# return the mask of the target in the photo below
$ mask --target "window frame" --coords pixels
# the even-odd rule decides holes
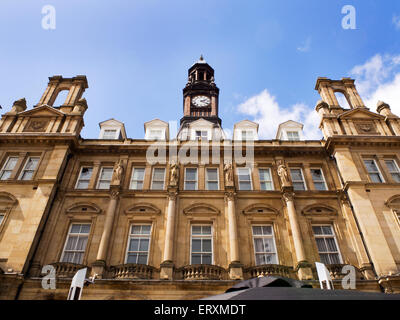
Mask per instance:
[[[251,168],[247,167],[238,167],[236,171],[237,175],[239,190],[240,191],[253,191],[252,171]],[[244,170],[245,168],[248,172],[250,180],[250,190],[245,190],[241,189],[240,181],[240,177],[239,172],[240,170]],[[244,181],[247,182],[247,181],[248,180]]]
[[[198,168],[194,167],[185,167],[184,180],[184,190],[187,191],[197,191],[198,189],[198,175],[199,171]],[[187,170],[196,170],[196,175],[195,179],[197,180],[187,180]],[[187,189],[187,182],[192,182],[195,181],[195,188],[196,189],[192,190]]]
[[[217,167],[207,167],[205,171],[205,189],[208,191],[219,191],[220,189],[220,185],[219,168]],[[215,190],[209,189],[208,186],[208,181],[209,183],[208,177],[208,173],[207,175],[208,170],[216,170],[217,174],[217,180],[211,180],[211,182],[217,182],[217,189]]]
[[[78,264],[82,265],[84,264],[87,252],[87,250],[89,243],[90,237],[92,230],[92,223],[90,222],[83,222],[77,221],[75,222],[70,222],[70,225],[68,229],[66,237],[64,238],[65,240],[63,248],[60,259],[60,262],[65,263],[69,263],[76,264],[73,262],[67,262],[63,261],[65,257],[65,252],[68,242],[70,236],[73,235],[77,235],[79,239],[79,235],[83,235],[81,234],[87,235],[87,242],[85,248],[84,252],[83,250],[82,261]],[[89,233],[75,233],[73,234],[71,233],[73,224],[74,225],[89,225]],[[69,251],[73,251],[75,255],[76,252],[80,252],[82,251],[74,250],[67,250]]]
[[[363,164],[366,171],[368,175],[369,179],[371,183],[384,183],[386,182],[379,167],[378,162],[376,159],[369,157],[367,158],[363,158]],[[365,163],[365,161],[373,161],[375,166],[376,167],[378,171],[376,172],[372,172],[374,174],[378,173],[379,176],[381,180],[381,182],[374,182],[371,177],[371,172],[368,171],[368,169]]]
[[[132,169],[131,177],[130,179],[129,190],[143,190],[146,171],[146,167],[140,166],[133,166]],[[141,181],[142,185],[142,188],[138,189],[139,188],[132,188],[134,174],[137,169],[143,169],[143,180],[134,180],[137,181]]]
[[[3,165],[1,170],[0,171],[0,181],[5,181],[9,180],[9,178],[5,179],[2,179],[3,176],[6,171],[8,172],[11,171],[10,176],[12,176],[12,174],[16,168],[18,164],[18,162],[20,158],[19,156],[13,156],[11,155],[7,157],[6,160]],[[16,158],[17,160],[12,170],[7,170],[5,169],[9,162],[11,158]]]
[[[94,167],[89,165],[84,165],[82,166],[81,166],[77,180],[75,185],[75,189],[78,190],[88,190],[90,185],[90,181],[91,181],[93,175]],[[81,179],[80,178],[82,174],[83,169],[86,169],[84,168],[88,168],[92,169],[92,171],[89,179],[88,186],[87,188],[78,188],[78,185]]]
[[[104,129],[102,135],[102,139],[105,140],[118,140],[118,135],[119,131],[118,129],[114,129],[110,128],[111,129]],[[106,137],[106,133],[110,133],[108,132],[114,132],[114,134],[113,138],[109,137]]]
[[[194,129],[194,140],[199,141],[209,141],[209,130],[205,129],[206,130],[200,129]],[[200,132],[200,136],[197,135],[198,132]],[[203,136],[203,133],[206,133],[206,136]]]
[[[385,164],[388,171],[391,176],[392,180],[396,182],[394,183],[400,183],[400,181],[396,181],[396,180],[393,176],[393,174],[398,174],[400,180],[400,169],[398,165],[396,160],[393,158],[386,158],[388,159],[384,159]],[[392,162],[397,170],[397,172],[390,171],[388,166],[387,163],[388,162]]]
[[[131,223],[129,227],[129,229],[127,243],[125,254],[125,258],[124,263],[128,265],[128,256],[130,252],[134,252],[139,253],[145,251],[129,251],[130,242],[131,238],[145,238],[149,240],[149,243],[147,253],[147,260],[145,265],[149,265],[150,253],[152,241],[153,225],[152,223]],[[139,234],[133,235],[132,232],[132,227],[135,226],[150,226],[150,230],[148,235],[143,234]],[[137,261],[138,261],[138,256],[136,260]],[[138,264],[136,261],[136,263],[133,264]]]
[[[341,251],[336,237],[336,233],[333,225],[332,224],[320,223],[313,223],[311,226],[314,239],[315,246],[316,246],[319,258],[320,258],[320,262],[323,263],[321,258],[317,243],[316,238],[322,238],[333,237],[337,250],[337,255],[338,253],[340,263],[338,264],[343,264],[343,261]],[[328,225],[331,229],[332,233],[332,235],[316,235],[314,232],[313,227],[327,227]],[[334,254],[334,252],[325,252],[322,254]]]
[[[266,238],[272,238],[275,251],[273,254],[275,255],[275,262],[277,263],[271,263],[279,265],[279,259],[278,250],[276,245],[275,234],[275,229],[273,224],[272,223],[266,224],[258,223],[256,224],[252,224],[251,227],[252,240],[253,248],[254,265],[256,266],[260,266],[263,264],[257,264],[257,255],[255,241],[255,237],[258,237],[263,239]],[[271,236],[267,235],[254,235],[254,231],[253,228],[256,227],[264,227],[266,226],[270,226],[272,230],[272,234]],[[263,252],[263,254],[268,254],[268,252]]]
[[[193,233],[193,227],[195,226],[206,227],[210,227],[211,229],[210,235],[196,235],[194,236],[200,239],[206,239],[211,238],[211,264],[209,265],[214,265],[214,228],[212,223],[192,223],[190,226],[190,253],[189,251],[190,257],[190,265],[193,265],[193,261],[192,257],[193,253],[192,249]],[[201,260],[203,260],[202,256],[203,254],[207,254],[207,252],[206,252],[200,251],[202,252],[196,252],[196,254],[200,254],[201,256]],[[200,263],[200,265],[205,265],[207,264]]]
[[[40,161],[41,157],[39,156],[29,156],[26,160],[22,169],[19,175],[18,180],[23,181],[30,181],[34,180],[35,176],[36,173],[39,166]],[[37,159],[37,162],[35,167],[33,170],[29,169],[26,169],[26,168],[28,164],[31,159]],[[32,174],[31,179],[23,179],[25,172],[29,172],[27,171],[32,172]]]
[[[303,169],[304,168],[298,167],[291,167],[290,169],[289,167],[290,175],[294,191],[306,191],[308,190],[307,185],[304,174]],[[295,189],[294,187],[294,183],[298,183],[301,181],[299,180],[293,180],[292,170],[300,170],[300,171],[302,178],[302,182],[304,186],[304,190]]]
[[[258,171],[259,175],[260,189],[262,191],[274,191],[275,189],[274,183],[273,180],[272,171],[270,167],[262,167],[258,168],[259,172]],[[266,180],[261,180],[261,176],[260,171],[263,170],[268,170],[270,177],[271,180],[270,181]],[[263,182],[270,182],[272,188],[270,190],[266,189],[265,190],[261,187]]]
[[[291,130],[287,130],[286,133],[286,134],[288,141],[301,141],[299,131],[293,130],[295,131]],[[288,135],[290,134],[294,134],[294,132],[297,136],[296,139],[294,139]]]
[[[97,181],[96,189],[101,190],[109,190],[112,181],[113,171],[114,171],[114,167],[110,166],[102,166],[100,170],[100,172]],[[111,177],[109,181],[109,187],[107,188],[99,188],[101,181],[106,181],[108,180],[101,179],[102,175],[104,169],[111,169],[112,171]],[[93,172],[92,173],[93,175]],[[90,181],[89,182],[90,184]]]
[[[166,170],[164,167],[154,167],[152,170],[151,188],[151,190],[157,191],[161,191],[165,189]],[[154,174],[157,169],[162,169],[163,171],[163,185],[161,189],[155,189],[153,188],[154,182]],[[159,182],[162,180],[158,181],[157,179],[157,182]]]
[[[255,137],[254,130],[245,129],[241,129],[241,141],[254,141],[255,139]],[[245,133],[244,135],[242,134]],[[250,137],[249,135],[250,132]]]
[[[329,191],[324,174],[324,171],[322,167],[311,167],[310,170],[310,172],[313,184],[316,191]],[[315,182],[313,177],[312,170],[319,170],[321,171],[322,181],[317,181],[318,184],[319,183],[323,182],[325,188],[324,190],[320,190],[316,188],[315,184],[316,182]]]
[[[6,216],[6,212],[4,212],[0,211],[0,227],[1,227],[4,221]]]

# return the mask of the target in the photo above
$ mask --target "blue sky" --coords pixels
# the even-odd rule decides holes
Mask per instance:
[[[83,138],[96,138],[98,134],[98,123],[109,118],[115,118],[124,122],[130,138],[143,138],[143,122],[157,118],[167,121],[180,119],[182,115],[182,91],[187,79],[187,70],[202,54],[215,71],[216,82],[220,89],[220,114],[224,128],[231,129],[234,123],[243,119],[260,121],[261,137],[272,138],[279,122],[291,119],[304,122],[308,136],[315,139],[318,123],[314,107],[320,98],[314,87],[318,75],[338,79],[344,76],[353,76],[359,81],[368,107],[375,110],[376,99],[388,99],[393,109],[400,111],[400,73],[400,1],[357,0],[349,1],[285,0],[275,1],[249,1],[221,0],[185,1],[149,0],[121,1],[1,0],[0,5],[0,101],[4,111],[9,111],[14,100],[26,97],[29,108],[37,103],[46,87],[49,75],[62,75],[68,78],[82,73],[88,77],[89,87],[84,95],[89,105],[82,134]],[[356,30],[343,30],[341,8],[349,3],[356,8]],[[42,29],[42,9],[43,5],[53,5],[56,10],[56,30]]]

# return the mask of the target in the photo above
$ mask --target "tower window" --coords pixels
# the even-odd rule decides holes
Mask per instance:
[[[289,141],[300,141],[300,137],[298,132],[296,131],[287,131],[287,136]]]
[[[378,168],[376,164],[375,160],[371,159],[367,159],[369,160],[364,160],[364,163],[369,175],[372,182],[377,183],[383,183],[384,181]]]
[[[395,182],[400,183],[400,171],[398,166],[395,160],[385,160],[385,163],[388,169],[388,170]]]
[[[37,166],[40,159],[39,157],[30,157],[27,161],[23,170],[21,174],[19,179],[22,180],[32,180],[34,172],[35,172]]]
[[[18,157],[9,157],[5,163],[5,164],[0,172],[0,180],[5,180],[9,179],[18,161]]]

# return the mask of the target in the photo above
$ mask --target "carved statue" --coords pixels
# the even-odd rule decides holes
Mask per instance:
[[[122,180],[123,172],[124,174],[124,169],[122,160],[120,160],[116,169],[115,170],[116,177],[118,181],[121,181]]]
[[[233,171],[232,164],[230,163],[226,163],[224,167],[225,177],[225,182],[227,186],[232,186],[233,184]]]
[[[289,178],[288,171],[286,167],[283,163],[280,163],[278,167],[278,174],[280,178],[282,185],[282,187],[286,187],[291,186],[291,182]]]
[[[178,168],[179,170],[179,166],[174,162],[172,162],[170,169],[170,185],[172,186],[176,186],[178,182],[179,173]]]

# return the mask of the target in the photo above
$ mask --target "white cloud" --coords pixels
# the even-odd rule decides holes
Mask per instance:
[[[394,15],[392,21],[395,26],[396,29],[399,30],[400,30],[400,16]]]
[[[311,50],[311,46],[312,38],[310,37],[308,37],[302,44],[301,46],[297,48],[298,51],[303,52],[309,52]]]
[[[287,109],[281,108],[273,95],[270,94],[266,88],[262,92],[248,99],[238,106],[238,111],[253,117],[251,120],[259,123],[259,136],[263,139],[275,139],[279,124],[289,120],[293,120],[304,124],[304,133],[307,139],[319,139],[323,136],[318,128],[318,126],[320,119],[316,111],[302,103],[296,104]]]
[[[355,77],[358,90],[367,107],[371,108],[372,112],[376,110],[376,105],[379,100],[386,102],[391,106],[393,113],[400,115],[400,55],[385,55],[377,54],[362,65],[355,66],[351,71],[351,75]]]

